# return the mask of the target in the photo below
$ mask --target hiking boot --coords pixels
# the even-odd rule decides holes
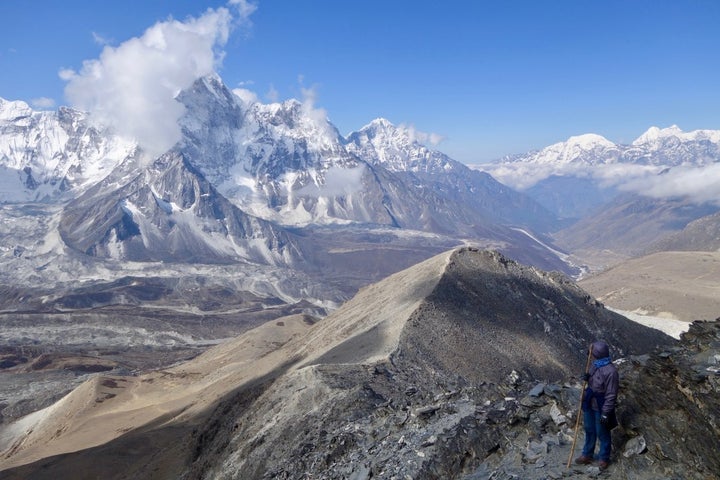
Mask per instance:
[[[609,462],[604,460],[600,460],[598,463],[598,466],[601,471],[603,471],[607,469],[609,465]]]
[[[577,464],[584,465],[588,465],[592,463],[593,459],[590,457],[585,455],[581,455],[575,459],[575,463]]]

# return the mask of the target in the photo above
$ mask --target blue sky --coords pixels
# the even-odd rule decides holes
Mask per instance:
[[[229,8],[233,18],[229,36],[216,42],[215,53],[223,55],[217,71],[229,87],[251,89],[264,101],[299,98],[312,89],[317,107],[321,107],[344,135],[381,116],[445,138],[436,148],[463,162],[475,163],[543,147],[575,135],[593,132],[619,143],[629,143],[651,126],[665,127],[676,124],[684,130],[720,129],[720,2],[713,0],[609,0],[455,1],[441,2],[393,0],[353,2],[333,0],[260,0],[251,2],[257,7],[244,23],[238,10],[222,1],[157,0],[126,0],[122,2],[75,0],[53,1],[0,0],[0,97],[49,105],[75,104],[63,93],[70,77],[60,78],[59,71],[81,71],[85,60],[99,59],[105,45],[117,47],[170,17],[183,22],[206,15],[208,9]]]

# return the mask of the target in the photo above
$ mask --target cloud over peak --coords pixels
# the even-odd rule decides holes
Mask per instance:
[[[196,79],[214,72],[223,60],[224,48],[234,24],[245,22],[256,7],[243,0],[232,0],[227,8],[209,9],[201,16],[180,21],[171,18],[151,26],[139,37],[132,38],[115,47],[106,45],[98,58],[84,61],[80,71],[64,69],[59,72],[60,78],[67,81],[65,95],[74,107],[87,111],[99,122],[114,129],[118,134],[135,139],[150,156],[161,155],[181,139],[181,132],[178,121],[185,108],[174,99],[180,91],[191,86]]]

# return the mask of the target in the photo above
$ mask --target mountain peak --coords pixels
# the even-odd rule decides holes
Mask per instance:
[[[8,101],[0,97],[0,121],[14,121],[31,116],[33,112],[32,108],[26,103],[22,101]]]
[[[644,133],[635,140],[632,144],[637,145],[652,143],[656,142],[663,138],[682,135],[683,131],[676,125],[674,125],[662,129],[656,126],[652,126]]]
[[[358,132],[354,132],[348,137],[351,142],[370,143],[374,144],[376,148],[390,147],[398,152],[403,151],[407,154],[410,149],[428,149],[418,140],[418,134],[413,127],[402,124],[396,125],[384,118],[378,117],[363,127]]]
[[[361,128],[361,131],[369,129],[384,128],[384,129],[391,128],[395,128],[394,124],[385,118],[379,117],[370,122],[370,123]]]
[[[615,144],[604,137],[597,134],[588,133],[569,137],[565,144],[569,146],[576,146],[588,150],[600,146],[610,148],[615,146]]]
[[[325,331],[331,341],[323,344],[322,353],[317,355],[308,354],[307,364],[326,363],[371,363],[394,354],[415,365],[432,362],[432,370],[447,370],[475,380],[501,381],[509,372],[507,364],[542,377],[560,377],[574,373],[568,366],[575,363],[584,346],[591,342],[596,332],[603,331],[619,353],[634,349],[649,350],[660,341],[671,341],[670,337],[634,323],[607,310],[571,281],[557,272],[548,273],[510,260],[496,251],[462,247],[436,256],[369,286],[324,320],[318,331]],[[507,347],[519,338],[533,338],[533,352]],[[339,341],[336,332],[342,330],[353,338]],[[372,341],[377,331],[385,332],[382,342]],[[544,352],[554,351],[553,359],[543,358]],[[532,318],[523,313],[545,312]],[[446,337],[447,332],[455,332],[456,338]],[[447,316],[436,312],[453,312]],[[477,349],[483,350],[483,355],[477,355]],[[415,358],[412,353],[424,352]],[[613,324],[613,331],[605,328]],[[564,313],[559,316],[552,311]]]

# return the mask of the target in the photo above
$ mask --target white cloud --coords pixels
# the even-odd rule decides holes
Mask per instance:
[[[659,174],[642,178],[636,178],[624,183],[622,189],[657,198],[678,197],[689,197],[698,203],[711,202],[720,205],[720,162],[706,166],[700,167],[676,167]]]
[[[483,165],[478,168],[489,173],[497,180],[518,190],[522,191],[551,176],[565,176],[583,178],[590,178],[598,181],[602,185],[606,187],[620,186],[634,180],[645,178],[657,174],[661,167],[653,166],[619,163],[613,164],[604,164],[589,166],[583,163],[542,163],[538,162],[524,163],[516,163]]]
[[[238,13],[238,21],[241,23],[249,23],[249,19],[252,14],[257,10],[257,5],[253,3],[246,0],[229,0],[228,4],[233,6],[237,9]]]
[[[111,40],[106,38],[100,34],[96,32],[92,32],[92,35],[93,39],[98,45],[105,46],[110,44],[113,43]]]
[[[583,176],[581,172],[588,167],[574,166],[575,176],[590,177],[597,179],[604,186],[621,186],[633,181],[639,181],[640,179],[653,177],[659,173],[663,167],[652,165],[643,165],[619,163],[615,164],[607,164],[595,166]]]
[[[350,195],[363,189],[362,179],[365,172],[363,164],[358,166],[350,168],[345,168],[337,166],[330,167],[324,174],[324,182],[320,185],[310,184],[298,190],[296,194],[317,197],[338,197]]]
[[[438,134],[434,133],[426,133],[418,130],[412,125],[401,124],[398,128],[405,130],[411,141],[416,141],[419,143],[426,145],[436,146],[445,139],[444,137]]]
[[[431,145],[436,145],[442,142],[445,138],[445,137],[439,134],[435,133],[430,133],[429,136],[428,140]]]
[[[277,89],[275,89],[274,85],[271,84],[268,91],[265,96],[271,103],[275,103],[279,101],[279,93]]]
[[[322,108],[316,108],[315,106],[318,96],[317,91],[317,87],[314,86],[310,88],[301,87],[303,111],[308,117],[312,119],[315,124],[321,129],[326,127],[328,123],[328,118],[327,111]]]
[[[323,142],[331,143],[337,138],[337,133],[329,120],[328,115],[326,110],[315,106],[317,99],[317,87],[305,88],[301,86],[301,92],[303,97],[302,104],[303,113],[312,123],[313,127],[317,130],[318,134],[317,139]]]
[[[59,70],[58,75],[62,80],[67,81],[71,80],[76,74],[77,73],[73,70],[68,68],[64,68]]]
[[[229,3],[237,13],[237,17],[227,8],[209,9],[199,17],[180,21],[172,19],[157,23],[146,30],[142,36],[130,39],[115,47],[105,46],[99,58],[85,61],[79,73],[65,68],[59,72],[60,78],[67,81],[65,95],[76,108],[88,111],[100,122],[115,129],[121,135],[134,138],[151,157],[165,152],[181,139],[181,131],[177,122],[185,108],[175,100],[175,96],[199,78],[214,72],[224,57],[223,48],[227,41],[233,24],[245,22],[256,6],[243,0],[234,0]]]
[[[665,166],[618,163],[589,166],[581,163],[555,164],[529,163],[479,165],[480,169],[486,171],[499,181],[521,191],[528,189],[540,181],[552,176],[570,176],[593,179],[605,187],[616,187],[620,190],[656,198],[687,197],[698,203],[709,202],[720,204],[720,163],[702,166],[675,167],[668,170]]]
[[[260,102],[257,96],[258,95],[253,92],[249,90],[240,88],[235,88],[237,89],[232,90],[233,94],[234,94],[242,100],[244,104],[249,105]]]
[[[53,108],[56,104],[54,99],[46,97],[40,97],[31,100],[32,105],[36,108]]]
[[[325,183],[322,189],[323,194],[335,196],[344,195],[349,195],[362,189],[362,178],[365,172],[364,166],[361,165],[351,168],[331,167],[326,173],[325,178]]]

